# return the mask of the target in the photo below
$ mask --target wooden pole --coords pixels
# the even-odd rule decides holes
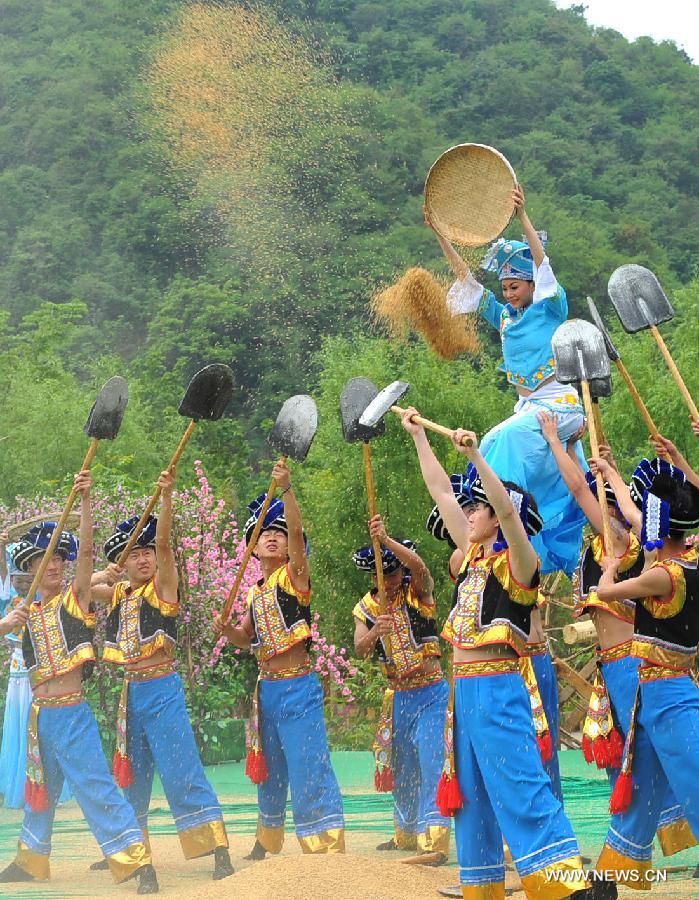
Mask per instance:
[[[117,566],[123,568],[125,562],[136,543],[160,497],[161,493],[160,487],[157,487],[153,495],[150,499],[139,521],[130,536],[129,540],[124,548],[117,561]],[[173,471],[180,459],[196,426],[197,421],[192,418],[167,467],[167,471]]]
[[[225,626],[228,622],[231,610],[259,537],[262,530],[265,517],[268,511],[277,488],[276,480],[272,478],[254,529],[242,560],[240,564],[233,584],[230,590],[221,614],[221,623]],[[286,457],[281,457],[282,462],[286,461]]]
[[[663,355],[673,377],[688,408],[694,422],[699,422],[699,411],[690,394],[678,369],[671,354],[664,341],[660,333],[655,325],[651,325],[650,329]]]
[[[611,531],[611,523],[606,498],[604,479],[598,471],[596,479],[598,498],[602,515],[604,550],[606,555],[612,556],[614,552]],[[583,402],[587,418],[591,449],[593,457],[599,458],[599,445],[594,415],[592,407],[593,405],[588,380],[580,380],[583,397]]]
[[[620,358],[615,360],[616,366],[622,377],[633,400],[645,423],[651,437],[655,438],[659,435],[659,431],[632,379],[628,371]],[[660,456],[670,462],[669,455],[664,452]]]
[[[71,491],[46,549],[27,593],[20,605],[27,606],[32,602],[45,573],[47,567],[54,554],[57,545],[66,522],[78,496],[78,491],[73,487]],[[93,438],[81,466],[81,470],[90,469],[99,444],[99,439]]]
[[[366,440],[363,444],[363,457],[369,516],[371,520],[377,513],[375,484],[374,482],[370,443]],[[377,585],[379,600],[379,614],[384,615],[387,611],[387,601],[382,563],[382,550],[380,540],[376,537],[372,537],[372,545],[374,550]]]

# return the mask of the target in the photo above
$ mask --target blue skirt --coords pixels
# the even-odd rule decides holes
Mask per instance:
[[[571,577],[579,561],[585,517],[563,480],[552,452],[542,433],[536,414],[542,409],[557,413],[559,438],[564,443],[579,430],[584,420],[574,390],[560,385],[546,385],[533,395],[519,400],[514,409],[514,415],[489,431],[482,439],[480,449],[485,459],[503,481],[512,481],[533,495],[544,523],[541,533],[532,538],[532,545],[541,558],[541,574],[561,570]],[[586,468],[581,446],[578,441],[576,451],[582,466]]]
[[[12,808],[22,808],[24,804],[24,794],[26,771],[26,753],[28,720],[32,698],[32,692],[28,675],[23,663],[22,650],[18,648],[13,651],[10,666],[10,673],[3,720],[2,745],[0,749],[0,792],[3,796],[3,805]]]

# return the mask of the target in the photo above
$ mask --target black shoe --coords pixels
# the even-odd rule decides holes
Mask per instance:
[[[443,853],[436,854],[434,851],[426,851],[423,855],[430,857],[430,859],[418,864],[428,867],[439,867],[445,865],[447,861],[447,854]]]
[[[105,858],[90,865],[89,870],[92,871],[101,871],[109,869],[109,864],[107,859]]]
[[[257,839],[252,850],[244,859],[254,861],[259,861],[265,859],[266,853],[267,852]]]
[[[13,882],[31,882],[37,880],[14,862],[11,862],[0,874],[0,882],[8,883]]]
[[[228,877],[234,873],[234,868],[231,862],[228,849],[223,847],[217,847],[214,852],[215,858],[215,864],[212,879],[217,881]]]
[[[155,870],[151,864],[146,864],[138,869],[137,872],[139,879],[139,885],[137,890],[137,894],[154,894],[159,893],[159,885],[157,879]]]
[[[571,897],[576,897],[580,900],[611,900],[617,900],[618,894],[616,882],[590,877],[591,887],[587,890],[575,892]]]
[[[376,851],[396,851],[399,849],[396,844],[395,840],[392,837],[391,839],[376,846]]]

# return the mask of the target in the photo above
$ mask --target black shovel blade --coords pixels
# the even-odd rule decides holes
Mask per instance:
[[[608,293],[624,329],[629,333],[634,333],[671,320],[675,314],[674,310],[654,273],[645,267],[633,264],[618,267],[612,274],[608,283]]]
[[[593,323],[598,329],[602,335],[607,353],[611,361],[616,361],[620,359],[620,355],[611,338],[605,326],[597,308],[592,298],[588,296],[587,301],[589,310]]]
[[[196,421],[203,419],[213,421],[220,419],[232,396],[234,382],[232,370],[226,364],[211,364],[198,371],[192,378],[177,411],[182,415]]]
[[[611,378],[604,378],[602,379],[594,379],[590,380],[589,385],[591,397],[595,399],[612,397],[612,383]]]
[[[392,406],[398,402],[410,389],[410,384],[404,381],[396,380],[383,389],[378,394],[368,405],[362,414],[359,419],[359,425],[371,428],[375,428]]]
[[[113,440],[118,434],[128,401],[128,386],[126,381],[123,377],[115,376],[105,383],[98,395],[91,409],[84,427],[84,431],[90,438],[98,440]]]
[[[378,389],[372,381],[364,377],[356,377],[347,382],[340,397],[340,408],[343,436],[346,441],[351,443],[359,441],[366,442],[385,433],[385,425],[382,419],[374,428],[358,424],[360,417],[370,403],[379,394]]]
[[[297,462],[302,462],[306,457],[317,430],[318,422],[317,408],[315,403],[309,395],[295,395],[285,401],[278,415],[267,441],[276,452]]]
[[[590,323],[579,319],[571,319],[561,324],[556,330],[552,338],[552,346],[556,369],[556,378],[563,383],[578,383],[582,381],[592,382],[596,379],[609,379],[611,375],[609,360],[602,335],[598,329]]]

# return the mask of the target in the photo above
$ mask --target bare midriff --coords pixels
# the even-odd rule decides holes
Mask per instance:
[[[266,673],[275,673],[280,671],[310,664],[310,659],[306,647],[306,639],[294,645],[288,649],[264,661],[259,663],[260,673],[263,678]]]
[[[598,643],[601,649],[605,650],[631,640],[634,632],[633,624],[622,620],[600,608],[589,607],[588,611],[597,633]]]
[[[157,651],[148,657],[139,659],[131,663],[125,664],[125,670],[128,672],[138,671],[149,668],[172,662],[173,658],[171,654],[162,649],[158,649]]]
[[[517,392],[520,397],[528,397],[535,393],[535,390],[531,390],[521,386],[516,387]],[[536,390],[549,383],[555,380],[555,375],[550,375],[549,377],[541,381],[541,383],[537,386]]]
[[[35,687],[33,693],[45,697],[60,697],[69,694],[80,692],[82,689],[82,678],[81,676],[82,666],[78,666],[70,672],[62,675],[51,678]]]
[[[453,658],[454,662],[473,662],[485,660],[517,658],[517,654],[512,647],[506,644],[499,643],[495,644],[491,644],[472,649],[463,649],[454,647],[453,654]]]

